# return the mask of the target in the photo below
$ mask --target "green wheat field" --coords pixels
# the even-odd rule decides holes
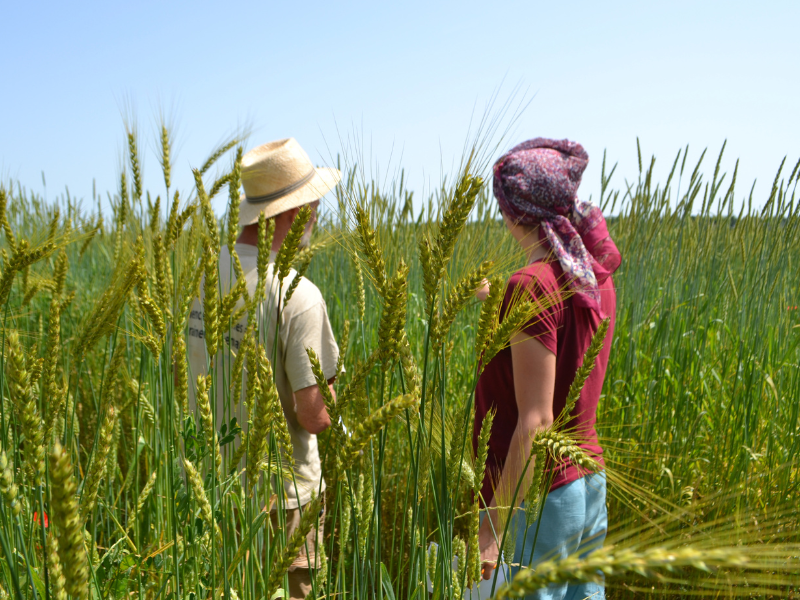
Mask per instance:
[[[496,293],[481,305],[472,294],[484,276],[498,284],[523,263],[503,225],[476,151],[428,198],[414,199],[401,178],[382,185],[355,165],[343,166],[344,182],[325,200],[310,248],[285,244],[276,264],[305,274],[322,290],[342,353],[336,403],[328,406],[334,425],[318,439],[327,490],[305,507],[298,534],[287,538],[283,529],[282,478],[292,478],[289,441],[267,360],[255,342],[259,323],[250,318],[247,341],[217,376],[201,380],[194,414],[186,398],[198,383],[186,361],[186,319],[202,280],[218,281],[218,251],[237,237],[241,147],[237,140],[223,143],[194,172],[194,189],[172,189],[171,134],[163,125],[156,152],[164,177],[159,190],[142,190],[140,148],[146,144],[131,131],[127,135],[128,157],[109,212],[65,196],[49,203],[10,180],[0,188],[1,267],[0,472],[0,596],[19,600],[118,599],[177,600],[274,600],[285,595],[287,570],[312,526],[325,524],[313,584],[315,598],[410,600],[460,598],[479,578],[476,544],[486,437],[472,456],[472,397],[481,357],[497,352],[536,309],[522,303],[499,325]],[[618,294],[617,325],[597,419],[608,469],[610,530],[605,546],[587,557],[546,562],[492,591],[497,598],[520,597],[552,582],[605,578],[610,598],[754,597],[789,598],[800,595],[799,476],[800,426],[800,203],[795,195],[799,166],[781,164],[767,198],[756,198],[712,157],[687,160],[688,148],[678,153],[666,180],[654,181],[652,161],[624,179],[603,161],[601,204],[624,260],[615,278]],[[226,333],[260,299],[220,281],[204,299],[208,355],[225,346]],[[535,454],[594,463],[583,455],[560,421],[534,439]],[[209,402],[223,388],[226,406],[245,401],[250,426],[244,440],[238,422],[217,422]],[[548,482],[541,475],[504,504],[525,500],[530,511],[541,505]],[[226,198],[229,208],[219,221],[210,206]],[[514,547],[509,528],[499,533],[501,547]]]

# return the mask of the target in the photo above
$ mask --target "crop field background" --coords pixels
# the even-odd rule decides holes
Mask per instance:
[[[186,365],[186,318],[202,277],[213,282],[220,248],[236,237],[238,217],[234,209],[218,222],[209,200],[220,193],[239,205],[237,141],[218,147],[195,173],[196,187],[177,194],[170,186],[170,133],[163,128],[159,156],[165,174],[162,190],[141,190],[138,139],[129,134],[129,157],[109,214],[68,197],[49,203],[10,181],[2,187],[2,352],[0,596],[23,599],[272,599],[282,596],[286,572],[303,539],[283,534],[280,477],[291,477],[286,435],[268,366],[253,343],[200,382],[197,412],[188,411],[188,391],[199,384]],[[608,467],[610,532],[605,547],[588,557],[549,562],[494,592],[512,598],[554,581],[605,577],[610,598],[707,596],[792,597],[799,588],[798,477],[800,386],[800,204],[795,195],[799,166],[782,164],[763,209],[754,209],[735,173],[722,174],[714,157],[689,161],[680,151],[667,180],[656,182],[646,159],[632,181],[604,167],[601,203],[624,262],[614,278],[618,293],[618,320],[597,421]],[[471,448],[472,399],[480,357],[502,348],[514,329],[497,325],[496,302],[477,303],[472,293],[484,276],[500,282],[523,263],[473,162],[465,161],[461,172],[419,206],[400,180],[381,186],[353,166],[324,205],[311,247],[281,254],[276,262],[305,273],[323,292],[343,357],[332,427],[319,437],[327,490],[304,510],[301,533],[325,519],[314,592],[317,598],[458,598],[478,577],[474,545],[481,502],[473,493],[484,467]],[[225,345],[225,331],[241,319],[258,331],[241,290],[222,280],[204,306],[210,358]],[[243,402],[251,425],[245,438],[235,421],[217,422],[208,400],[223,388],[227,415]],[[569,431],[554,429],[535,439],[537,451],[558,461],[570,444]],[[535,477],[536,486],[518,493],[535,506],[547,484]],[[530,318],[533,308],[520,305],[517,317]],[[515,541],[501,531],[503,548]]]

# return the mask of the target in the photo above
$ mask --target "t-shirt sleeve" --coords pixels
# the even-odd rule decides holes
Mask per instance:
[[[310,347],[314,350],[319,358],[326,379],[330,379],[336,375],[336,367],[339,351],[330,323],[324,302],[319,302],[293,317],[291,321],[291,325],[286,337],[284,368],[293,392],[316,384],[306,349]]]
[[[504,301],[505,311],[514,302],[526,296],[532,301],[537,308],[537,314],[522,328],[522,332],[535,338],[554,354],[558,355],[557,332],[562,323],[563,309],[563,303],[558,285],[550,269],[543,269],[532,274],[516,274],[509,280]]]

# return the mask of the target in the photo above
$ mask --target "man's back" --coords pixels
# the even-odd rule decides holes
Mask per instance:
[[[274,273],[274,252],[266,275],[266,299],[260,303],[257,319],[259,341],[271,363],[277,388],[292,440],[297,494],[292,481],[286,481],[287,507],[292,508],[302,505],[310,500],[311,493],[320,490],[321,470],[316,437],[298,423],[293,392],[316,384],[305,349],[312,347],[319,356],[325,377],[329,379],[335,376],[338,348],[330,325],[324,300],[318,288],[306,278],[301,278],[288,303],[279,302],[297,274],[293,269],[280,285]],[[234,360],[246,331],[247,314],[229,328],[226,323],[222,328],[220,349],[215,360],[217,384],[216,403],[217,430],[234,417],[246,433],[248,416],[243,400],[247,384],[247,371],[245,367],[241,398],[231,398],[231,373]],[[202,304],[196,298],[189,320],[188,352],[192,382],[207,370],[207,355],[205,347]],[[257,283],[257,248],[247,244],[236,244],[236,251],[239,256],[250,296],[255,295]],[[230,254],[225,246],[220,250],[219,271],[220,291],[223,296],[237,283]],[[190,385],[190,399],[194,409],[194,385]],[[244,303],[240,300],[237,309]]]

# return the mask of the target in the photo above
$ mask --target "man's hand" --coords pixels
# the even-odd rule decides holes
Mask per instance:
[[[484,580],[490,579],[494,570],[497,566],[499,559],[499,551],[491,525],[491,518],[487,515],[483,520],[479,532],[479,545],[481,564],[482,564],[481,571]],[[497,511],[489,511],[491,513]]]

